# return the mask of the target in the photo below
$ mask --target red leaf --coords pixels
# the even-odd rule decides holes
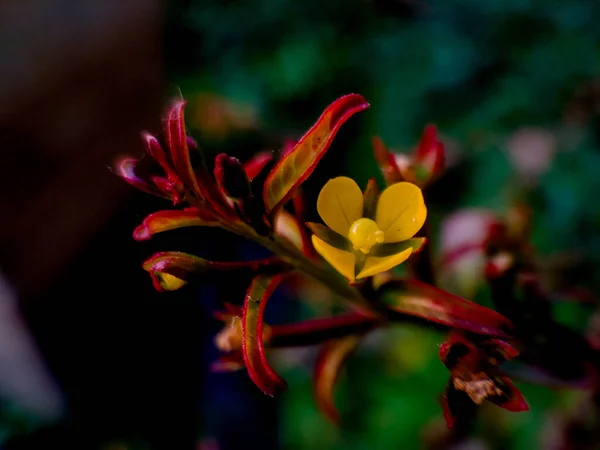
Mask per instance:
[[[388,149],[380,137],[373,137],[372,141],[374,156],[376,161],[379,166],[387,186],[400,182],[405,181],[396,162],[395,157]]]
[[[218,226],[219,222],[209,213],[193,207],[180,210],[170,210],[160,211],[149,215],[143,221],[134,231],[133,236],[136,241],[149,240],[154,234],[179,228],[193,226]]]
[[[391,310],[418,317],[453,328],[456,328],[484,335],[499,336],[506,336],[508,330],[512,329],[512,322],[502,315],[494,311],[424,283],[414,280],[404,280],[402,281],[391,281],[381,287],[382,293],[382,299]]]
[[[244,168],[239,160],[224,153],[220,153],[215,159],[214,173],[217,184],[222,193],[233,199],[246,199],[251,196],[250,183]]]
[[[496,397],[489,397],[488,400],[506,410],[512,412],[523,412],[529,410],[529,406],[519,389],[506,377],[501,377],[501,381],[498,383],[499,387],[506,393],[502,396]]]
[[[295,190],[311,175],[318,163],[329,147],[341,125],[357,112],[367,109],[369,105],[362,96],[355,94],[349,94],[335,101],[326,109],[318,120],[311,128],[299,141],[290,152],[283,156],[278,163],[269,174],[264,184],[263,197],[266,209],[269,213],[284,203],[293,195]]]
[[[256,271],[263,270],[276,271],[281,269],[287,267],[286,263],[274,257],[265,259],[245,262],[219,262],[209,261],[196,256],[181,252],[160,252],[155,254],[144,262],[142,267],[151,274],[155,286],[159,291],[168,290],[175,290],[182,286],[195,275],[201,273],[211,270],[247,270]]]
[[[256,154],[243,164],[247,177],[251,181],[257,176],[258,176],[263,169],[273,158],[272,152],[268,151],[264,151]]]
[[[199,177],[197,177],[193,167],[192,167],[185,128],[184,115],[184,111],[185,101],[180,100],[175,102],[168,112],[166,118],[166,138],[173,162],[178,175],[182,181],[200,200],[204,201],[219,214],[225,217],[229,217],[235,214],[227,203],[218,189],[214,181],[206,169],[199,170]]]
[[[156,138],[150,134],[146,132],[142,132],[141,136],[144,141],[146,146],[146,150],[152,157],[161,167],[169,178],[178,179],[178,177],[173,168],[169,160],[162,147]]]
[[[172,160],[178,175],[186,186],[200,198],[205,198],[200,188],[191,163],[184,120],[184,111],[185,101],[180,100],[175,102],[169,110],[166,117],[166,140],[171,153]]]
[[[449,404],[448,393],[448,388],[447,386],[442,396],[442,401],[443,415],[448,429],[453,429],[456,422],[456,418],[451,409]]]
[[[414,157],[414,163],[416,167],[416,173],[420,182],[424,184],[431,181],[443,171],[445,163],[445,157],[444,146],[439,140],[437,134],[437,128],[433,125],[427,125],[425,128]]]
[[[265,308],[269,298],[281,280],[282,275],[260,274],[253,279],[248,289],[244,303],[242,320],[243,340],[243,354],[248,373],[253,382],[267,395],[272,396],[283,390],[287,387],[285,381],[272,369],[267,360],[262,337],[264,325],[263,318]]]
[[[356,334],[363,333],[383,324],[384,323],[380,318],[375,315],[369,315],[354,311],[348,313],[330,317],[316,318],[294,323],[275,325],[271,327],[271,336],[270,347],[287,347],[306,346],[319,344],[329,340],[345,337],[351,334]]]
[[[320,409],[331,422],[338,424],[340,420],[339,412],[335,406],[333,396],[333,390],[343,365],[348,358],[357,347],[363,335],[351,335],[338,339],[330,340],[323,345],[318,355],[315,367],[313,380],[314,384],[313,388],[317,404]]]
[[[128,158],[120,158],[115,162],[114,171],[125,181],[136,188],[153,195],[172,200],[171,194],[160,189],[153,183],[151,183],[144,179],[139,177],[136,173],[136,167],[139,163],[138,159]]]

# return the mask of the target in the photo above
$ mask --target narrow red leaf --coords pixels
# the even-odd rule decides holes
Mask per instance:
[[[341,125],[357,112],[367,109],[369,105],[362,96],[355,94],[348,94],[332,103],[311,128],[299,141],[289,153],[282,157],[278,163],[269,174],[264,184],[263,197],[267,212],[270,212],[286,202],[293,194],[296,189],[311,175],[318,163],[329,147]]]
[[[442,400],[443,415],[448,429],[453,429],[456,423],[456,418],[452,411],[450,407],[448,396],[448,387],[446,387],[442,396]]]
[[[209,261],[196,256],[181,252],[160,252],[155,254],[144,262],[142,266],[144,270],[148,271],[152,277],[155,287],[159,290],[175,290],[182,286],[195,275],[211,270],[226,270],[275,271],[285,268],[287,264],[275,257],[252,261],[242,262],[221,262]]]
[[[380,168],[385,182],[388,186],[399,182],[404,181],[404,179],[394,157],[393,153],[390,152],[380,137],[373,137],[372,140],[373,150],[375,159]]]
[[[199,177],[196,176],[196,172],[192,166],[190,156],[185,127],[184,112],[185,101],[180,100],[175,102],[168,112],[166,118],[166,139],[176,171],[185,186],[186,186],[201,200],[206,202],[208,206],[224,217],[229,217],[234,215],[232,209],[228,204],[221,193],[217,188],[215,183],[208,171],[204,168],[197,170]]]
[[[185,185],[200,198],[205,198],[201,190],[192,166],[187,141],[184,118],[184,107],[186,103],[184,100],[177,100],[169,110],[166,117],[166,139],[176,171],[179,176]]]
[[[257,176],[258,176],[263,169],[273,158],[273,153],[269,151],[264,151],[258,153],[252,157],[243,164],[244,169],[249,180],[251,181]]]
[[[182,210],[170,210],[160,211],[149,215],[143,221],[134,231],[133,236],[135,240],[140,241],[150,239],[155,234],[162,232],[184,227],[197,226],[218,226],[219,222],[209,213],[194,207],[190,207]]]
[[[267,395],[272,396],[281,391],[287,387],[285,381],[272,369],[267,360],[262,337],[264,325],[263,318],[265,308],[269,298],[281,280],[282,275],[260,274],[253,279],[248,289],[244,303],[242,320],[243,340],[242,350],[248,373],[253,382]]]
[[[172,165],[157,138],[150,134],[146,132],[142,132],[141,136],[145,144],[147,153],[151,155],[154,160],[160,165],[169,179],[179,179]]]
[[[116,174],[129,184],[138,189],[153,195],[172,200],[171,194],[160,189],[154,184],[140,177],[136,173],[136,168],[139,162],[137,159],[131,158],[124,158],[124,157],[117,160],[114,167]]]
[[[342,368],[345,362],[356,348],[360,342],[362,335],[351,335],[338,339],[330,340],[323,345],[320,351],[315,365],[313,381],[314,384],[313,389],[317,404],[319,408],[332,423],[339,424],[340,420],[340,416],[335,405],[333,397],[333,390]]]
[[[382,299],[391,310],[418,317],[453,328],[456,328],[484,335],[497,336],[506,336],[508,330],[512,329],[512,321],[495,311],[416,280],[390,281],[381,287],[383,295]]]
[[[307,346],[319,344],[334,339],[345,337],[351,335],[363,333],[383,324],[382,319],[375,315],[369,315],[354,311],[347,313],[330,317],[316,318],[294,323],[275,325],[271,327],[271,336],[270,347],[286,347]]]
[[[436,126],[430,124],[425,127],[423,134],[416,151],[414,161],[420,170],[416,171],[421,174],[419,178],[424,182],[428,182],[441,173],[444,168],[445,162],[445,155],[443,143],[438,139]]]

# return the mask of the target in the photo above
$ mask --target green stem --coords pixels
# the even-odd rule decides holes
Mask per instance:
[[[334,292],[360,306],[366,306],[366,302],[358,290],[348,285],[346,281],[336,273],[322,267],[322,265],[308,259],[302,252],[292,245],[277,239],[271,239],[258,236],[253,236],[254,240],[282,258],[307,275],[325,284]]]

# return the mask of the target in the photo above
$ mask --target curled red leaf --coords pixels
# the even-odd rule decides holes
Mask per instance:
[[[134,239],[138,241],[147,240],[157,233],[190,226],[218,226],[219,222],[209,213],[198,208],[193,207],[180,210],[170,210],[160,211],[149,215],[143,221],[134,231],[133,235]]]
[[[328,341],[321,348],[315,366],[313,380],[313,389],[317,404],[320,409],[332,423],[338,424],[340,420],[340,416],[333,399],[333,390],[342,368],[345,362],[356,348],[360,342],[362,335],[351,335],[345,337]]]
[[[243,339],[242,350],[246,367],[251,380],[267,395],[272,396],[288,387],[285,382],[271,367],[266,357],[263,340],[264,324],[263,320],[264,312],[268,300],[282,279],[282,275],[260,274],[253,279],[248,289],[243,308],[242,325]]]

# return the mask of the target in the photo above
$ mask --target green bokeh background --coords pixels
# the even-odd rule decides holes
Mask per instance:
[[[600,187],[600,155],[598,151],[597,116],[592,105],[590,114],[576,123],[565,121],[569,106],[581,87],[594,81],[600,69],[600,3],[586,0],[505,1],[335,0],[257,0],[235,1],[207,0],[170,3],[166,49],[170,81],[189,99],[196,93],[215,93],[233,102],[252,106],[264,135],[299,137],[331,101],[347,92],[358,92],[367,98],[372,107],[347,124],[324,162],[330,171],[348,174],[363,184],[378,171],[370,155],[370,136],[379,135],[393,148],[408,149],[416,143],[425,124],[434,122],[462,157],[445,183],[443,192],[433,197],[432,214],[436,219],[463,207],[486,207],[502,212],[516,195],[527,200],[534,208],[533,241],[542,256],[566,251],[578,253],[591,267],[582,283],[594,290],[599,287],[598,271],[593,270],[600,249],[599,212],[594,196]],[[335,394],[345,422],[339,430],[328,424],[317,411],[310,392],[310,370],[307,364],[282,371],[291,388],[282,398],[282,444],[288,449],[377,449],[420,448],[425,427],[440,425],[441,410],[437,402],[448,376],[437,357],[437,346],[444,337],[430,330],[402,327],[381,333],[363,346],[348,364]],[[541,432],[553,410],[570,405],[579,394],[521,385],[531,407],[531,413],[512,415],[485,407],[479,432],[493,448],[539,449]],[[557,136],[558,154],[534,185],[525,190],[505,149],[508,137],[523,127],[542,127]],[[199,139],[212,151],[227,146],[242,155],[257,151],[255,141],[231,137],[215,143],[200,134]],[[575,304],[558,304],[555,309],[559,320],[583,330],[588,312]],[[306,187],[313,195],[325,176],[321,169]]]

